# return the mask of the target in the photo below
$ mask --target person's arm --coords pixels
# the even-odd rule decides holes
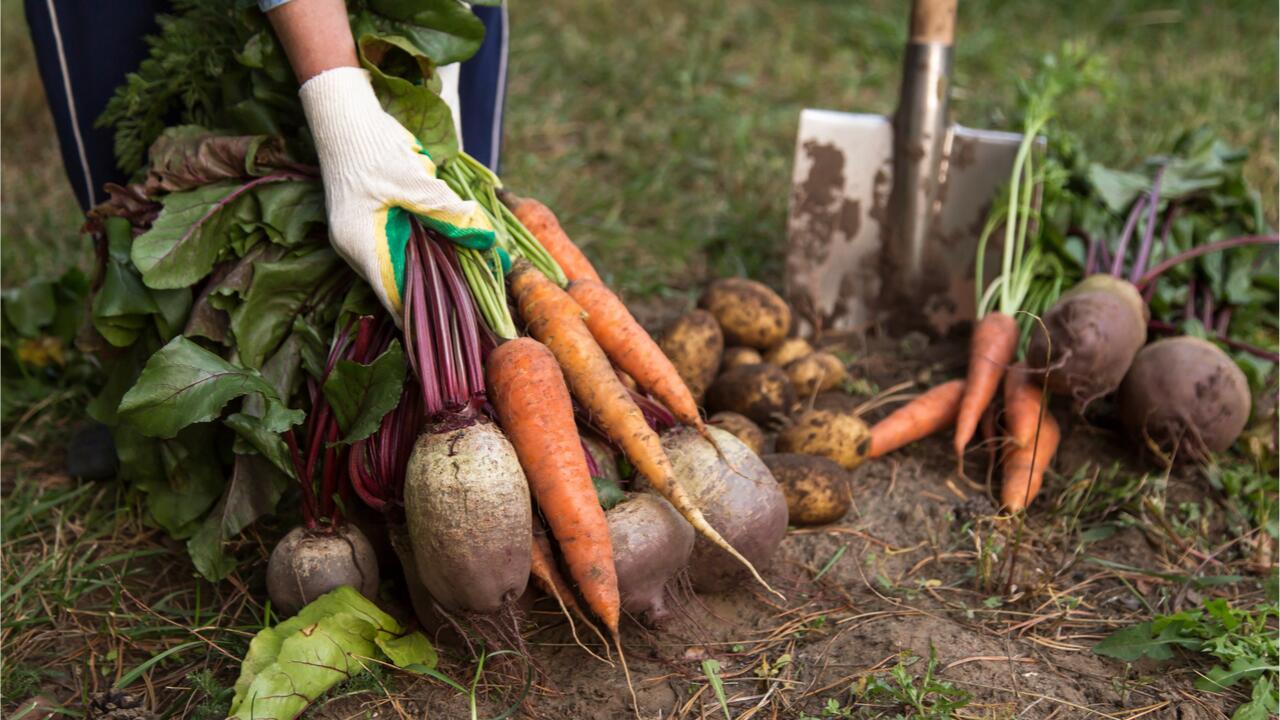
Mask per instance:
[[[300,83],[304,83],[324,71],[340,67],[358,67],[355,44],[350,28],[344,0],[292,0],[268,10],[267,16],[280,41]]]
[[[485,249],[495,242],[493,229],[485,212],[474,201],[464,201],[436,176],[436,166],[413,134],[383,110],[371,84],[369,72],[360,67],[343,0],[260,0],[300,83],[300,96],[319,162],[324,189],[330,239],[335,249],[371,286],[385,307],[399,320],[402,307],[405,244],[410,230],[406,210],[443,238]]]

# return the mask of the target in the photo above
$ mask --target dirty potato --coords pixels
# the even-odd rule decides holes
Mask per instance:
[[[815,350],[810,343],[802,338],[787,338],[769,350],[765,355],[765,361],[783,368],[789,363],[812,354]]]
[[[699,308],[682,316],[666,329],[659,343],[662,350],[671,361],[697,401],[701,401],[719,368],[724,347],[724,340],[721,328],[712,314]]]
[[[766,364],[737,366],[718,376],[707,392],[707,408],[713,412],[732,411],[745,416],[758,423],[769,423],[775,416],[788,414],[796,401],[794,390],[786,375],[780,368]]]
[[[824,351],[819,351],[792,361],[784,366],[784,370],[800,398],[807,398],[838,386],[847,376],[843,362],[834,354]]]
[[[708,424],[722,429],[737,437],[749,450],[758,455],[763,453],[765,439],[764,434],[758,425],[745,416],[735,412],[727,411],[715,413],[708,420]]]
[[[783,340],[786,336],[791,324],[791,310],[785,301],[769,288],[761,283],[743,278],[726,278],[712,282],[699,301],[699,307],[710,311],[716,318],[724,332],[727,341],[735,345],[744,345],[762,350],[769,349]]]
[[[799,526],[828,524],[840,520],[848,511],[852,503],[849,474],[835,462],[824,457],[787,453],[780,453],[761,456],[763,460],[781,486],[787,503],[790,524]]]
[[[829,458],[847,470],[857,467],[866,458],[870,444],[870,433],[868,425],[861,419],[850,414],[815,409],[804,412],[795,418],[791,424],[779,433],[776,446],[778,452],[809,454]]]
[[[761,354],[753,348],[738,346],[726,348],[722,357],[720,371],[724,372],[732,368],[744,365],[751,365],[765,363]]]

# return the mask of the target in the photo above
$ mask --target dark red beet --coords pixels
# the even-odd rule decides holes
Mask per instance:
[[[1247,423],[1251,410],[1251,399],[1247,381],[1243,373],[1228,356],[1215,345],[1202,339],[1184,336],[1156,341],[1143,348],[1137,355],[1120,389],[1119,399],[1122,419],[1127,429],[1139,440],[1155,442],[1163,451],[1175,457],[1203,458],[1207,454],[1225,451],[1234,443]]]
[[[1073,398],[1079,407],[1113,391],[1120,385],[1135,356],[1145,342],[1148,310],[1135,286],[1125,280],[1108,275],[1092,275],[1061,296],[1042,318],[1045,327],[1034,324],[1026,358],[1031,367],[1048,371],[1048,385],[1051,392]]]

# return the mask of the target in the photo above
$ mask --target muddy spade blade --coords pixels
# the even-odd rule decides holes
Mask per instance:
[[[970,321],[974,311],[974,257],[978,238],[995,192],[1009,176],[1019,138],[1017,134],[969,129],[947,123],[955,6],[954,0],[915,0],[899,105],[895,117],[805,109],[800,116],[788,226],[787,291],[807,331],[824,334],[861,333],[876,325],[896,335],[914,329],[941,336]]]

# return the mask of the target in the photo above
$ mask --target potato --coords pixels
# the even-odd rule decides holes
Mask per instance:
[[[726,340],[735,345],[744,345],[762,350],[773,347],[785,338],[791,326],[791,310],[785,301],[773,291],[761,283],[743,278],[725,278],[712,283],[700,299],[698,306],[711,312],[716,318],[724,332]]]
[[[857,467],[866,458],[870,445],[870,429],[863,420],[850,414],[815,409],[804,412],[777,436],[777,452],[815,455],[831,459],[847,470]]]
[[[749,450],[758,455],[763,452],[765,437],[763,431],[750,419],[736,412],[725,411],[716,413],[709,418],[708,424],[722,429],[737,437]]]
[[[768,423],[777,415],[784,415],[790,412],[796,401],[795,392],[785,373],[779,368],[766,364],[738,366],[720,375],[708,390],[706,405],[712,412],[731,411],[745,416],[758,423]]]
[[[737,346],[728,348],[723,352],[720,371],[724,372],[735,367],[742,365],[764,364],[764,360],[761,354],[753,348]]]
[[[824,392],[838,386],[847,376],[843,362],[831,352],[820,351],[792,361],[786,365],[784,369],[799,398],[810,398],[816,393]]]
[[[724,349],[724,339],[719,324],[711,313],[698,309],[681,316],[665,330],[659,343],[662,350],[671,361],[697,401],[701,401],[707,389],[716,376]]]
[[[849,474],[835,462],[823,457],[786,453],[763,455],[763,460],[782,488],[786,500],[790,524],[798,526],[828,524],[842,519],[852,505]]]
[[[801,338],[787,338],[771,349],[765,355],[765,361],[783,368],[791,362],[812,354],[814,349],[809,342]]]

